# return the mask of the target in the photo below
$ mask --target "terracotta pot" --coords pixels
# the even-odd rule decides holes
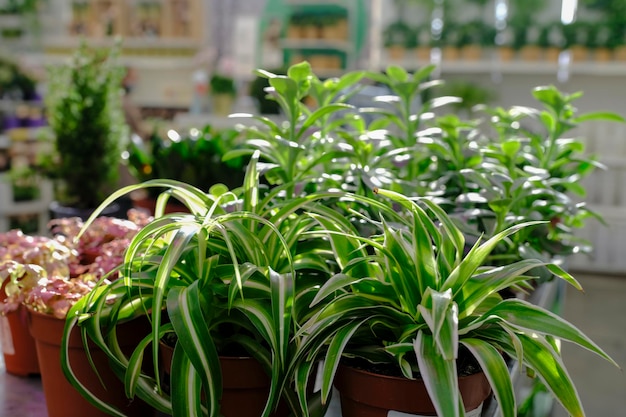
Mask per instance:
[[[476,61],[480,60],[483,56],[483,48],[479,45],[466,45],[461,50],[461,56],[463,60]]]
[[[393,411],[420,416],[437,416],[424,384],[421,380],[411,380],[404,378],[379,375],[340,364],[335,380],[335,386],[340,393],[342,414],[343,417],[388,417],[389,411]],[[483,372],[465,377],[459,378],[459,385],[465,408],[468,412],[475,410],[479,417],[482,404],[490,394],[491,388]]]
[[[523,61],[537,61],[541,59],[543,55],[543,48],[533,45],[526,45],[520,49],[519,53],[520,57]]]
[[[4,356],[5,368],[7,372],[13,375],[20,376],[38,375],[40,373],[36,349],[35,342],[28,329],[27,312],[22,305],[16,311],[8,313],[4,316],[0,317],[1,322],[2,342],[2,349]]]
[[[613,54],[613,59],[617,61],[626,61],[626,46],[620,46],[616,48],[615,47]]]
[[[596,48],[593,52],[592,57],[593,55],[593,60],[597,62],[607,62],[612,60],[612,50],[608,48]]]
[[[270,385],[270,379],[261,366],[257,361],[251,358],[229,357],[221,357],[220,362],[222,370],[223,386],[223,392],[221,400],[221,411],[224,417],[256,417],[261,415],[268,397]],[[286,416],[289,414],[287,405],[281,402],[278,408],[271,416],[276,417]]]
[[[445,61],[456,61],[461,59],[461,50],[458,48],[454,46],[445,46],[441,49],[442,53],[442,59]]]
[[[589,55],[589,50],[585,46],[579,45],[575,45],[570,48],[572,59],[575,62],[583,62],[588,61]]]
[[[109,415],[97,409],[84,398],[79,393],[66,379],[60,366],[61,342],[65,320],[58,319],[52,316],[29,311],[28,316],[29,329],[35,339],[48,415],[48,417],[105,417]],[[94,346],[90,350],[91,357],[98,370],[98,374],[92,369],[84,348],[79,331],[74,331],[70,338],[70,350],[69,355],[72,368],[79,379],[89,390],[108,403],[117,407],[130,417],[155,416],[155,411],[141,400],[130,400],[125,396],[123,384],[110,369],[106,355]],[[122,341],[128,341],[128,346],[131,346],[147,333],[138,326],[139,322],[132,322],[127,325],[128,335],[118,334],[118,338]],[[97,374],[101,378],[106,388],[100,383]]]
[[[556,47],[550,47],[544,49],[544,57],[546,61],[555,63],[558,62],[561,51],[561,49]]]
[[[223,390],[220,402],[220,412],[223,417],[257,417],[261,415],[268,397],[270,385],[270,379],[256,359],[248,357],[220,357]],[[164,372],[169,376],[173,351],[172,347],[161,343],[161,349]],[[289,415],[289,410],[286,404],[281,400],[276,411],[269,416],[274,417],[285,417]]]
[[[156,204],[156,198],[151,197],[140,194],[132,194],[131,197],[132,204],[134,209],[142,209],[146,211],[154,216]],[[165,210],[165,214],[172,213],[189,213],[189,209],[184,205],[176,200],[170,199],[166,205]]]
[[[232,113],[235,101],[235,95],[226,93],[221,93],[215,94],[215,93],[211,95],[212,112],[219,116],[227,116]]]
[[[498,55],[501,61],[505,62],[509,62],[513,60],[514,60],[515,56],[516,56],[517,52],[516,50],[510,47],[505,47],[503,46],[498,48]]]
[[[400,45],[392,45],[388,47],[387,46],[388,55],[389,59],[394,60],[403,60],[406,52],[406,48],[404,46]]]
[[[431,48],[427,46],[421,46],[416,48],[415,53],[417,57],[418,63],[426,65],[426,64],[430,63],[431,57],[430,58],[431,52]]]

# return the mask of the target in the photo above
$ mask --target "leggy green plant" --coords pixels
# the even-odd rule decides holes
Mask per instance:
[[[586,190],[580,183],[596,169],[603,167],[594,156],[586,153],[584,143],[580,138],[567,136],[582,123],[597,120],[624,123],[624,118],[614,113],[604,112],[578,113],[573,104],[583,93],[565,94],[553,86],[534,88],[533,96],[543,106],[538,108],[516,107],[506,110],[500,108],[490,109],[487,113],[491,126],[496,133],[491,143],[482,147],[486,165],[481,174],[483,184],[500,194],[497,198],[489,198],[489,205],[496,215],[496,223],[493,232],[498,232],[520,217],[548,221],[540,235],[526,236],[527,240],[532,243],[536,251],[550,255],[568,255],[584,247],[574,236],[574,230],[584,226],[585,219],[592,217],[601,218],[578,200],[586,198]]]
[[[259,150],[265,165],[264,170],[266,178],[273,184],[293,184],[287,191],[290,196],[296,195],[295,184],[305,184],[320,175],[319,168],[325,162],[342,156],[340,151],[333,150],[332,145],[325,136],[329,129],[328,120],[339,112],[351,108],[347,104],[334,101],[347,99],[350,95],[341,95],[341,90],[351,88],[360,78],[359,73],[345,75],[337,81],[324,82],[322,87],[319,80],[312,72],[308,61],[290,67],[285,75],[278,75],[258,69],[257,74],[268,78],[271,88],[268,94],[279,104],[286,119],[284,123],[276,122],[266,117],[241,114],[235,114],[230,117],[251,117],[263,124],[263,128],[249,128],[253,139],[246,141],[250,149],[228,153],[226,159]],[[321,105],[314,110],[309,109],[302,101],[312,92]]]
[[[377,97],[373,100],[386,106],[382,106],[360,109],[364,113],[379,116],[379,121],[375,128],[385,128],[389,130],[388,136],[403,168],[398,170],[398,178],[404,180],[412,180],[424,173],[431,161],[428,155],[418,145],[418,134],[425,120],[433,117],[432,111],[447,104],[458,102],[460,98],[443,96],[430,97],[431,88],[442,84],[442,80],[429,80],[436,66],[431,65],[425,66],[413,73],[409,73],[403,68],[394,65],[387,67],[385,73],[367,72],[365,76],[390,89],[390,94]]]
[[[534,372],[572,416],[584,416],[580,400],[560,355],[555,339],[566,340],[581,345],[614,364],[613,360],[592,341],[572,325],[551,312],[518,299],[502,299],[498,292],[530,278],[525,273],[535,267],[544,266],[579,290],[581,286],[573,277],[556,265],[530,259],[495,267],[483,266],[489,254],[501,241],[523,229],[535,226],[541,222],[520,223],[476,244],[466,253],[464,235],[440,207],[426,199],[411,199],[390,191],[377,191],[402,207],[402,213],[391,209],[381,209],[380,235],[369,238],[338,232],[328,232],[337,249],[335,253],[342,270],[321,287],[311,306],[320,310],[300,328],[302,341],[292,369],[302,380],[309,369],[309,361],[322,360],[322,400],[328,397],[339,364],[349,358],[358,358],[378,365],[387,364],[409,378],[422,378],[438,415],[444,417],[465,416],[459,396],[457,363],[462,348],[474,357],[490,383],[503,416],[514,417],[516,413],[514,390],[503,351]],[[342,251],[346,244],[359,249],[349,252]],[[326,219],[315,217],[323,224]]]

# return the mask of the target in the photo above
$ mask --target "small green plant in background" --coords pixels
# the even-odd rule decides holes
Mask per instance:
[[[237,91],[234,79],[230,77],[218,74],[213,74],[211,77],[209,82],[210,86],[210,90],[211,94],[223,94],[236,95]]]
[[[63,204],[85,209],[97,207],[113,189],[117,180],[122,148],[129,135],[122,108],[122,81],[125,69],[117,61],[122,44],[118,40],[112,48],[96,49],[83,42],[74,53],[69,63],[48,68],[49,84],[45,100],[48,121],[53,133],[54,153],[42,155],[43,169],[47,175],[58,181],[57,199]]]
[[[179,132],[172,130],[163,135],[155,131],[149,139],[148,143],[133,141],[129,143],[127,163],[131,172],[138,181],[142,182],[153,179],[172,179],[181,181],[207,191],[213,185],[219,183],[226,185],[230,189],[240,186],[243,180],[247,159],[244,155],[224,161],[222,159],[225,154],[241,146],[241,133],[233,128],[219,130],[207,124],[201,129],[191,129],[186,132]],[[159,190],[151,189],[156,196]]]

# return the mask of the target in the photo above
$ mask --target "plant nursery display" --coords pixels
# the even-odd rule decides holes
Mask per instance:
[[[73,387],[98,409],[116,416],[128,415],[79,380],[69,356],[71,333],[80,332],[86,349],[103,351],[130,399],[141,399],[158,411],[176,416],[324,416],[334,386],[340,391],[343,416],[387,416],[390,411],[453,417],[476,414],[491,394],[505,417],[518,415],[510,364],[515,363],[539,380],[572,416],[584,416],[581,401],[560,355],[560,340],[577,344],[617,365],[601,348],[569,322],[526,298],[547,281],[561,280],[580,290],[579,282],[561,266],[561,258],[584,246],[573,233],[592,213],[569,194],[585,195],[578,181],[598,166],[579,141],[565,136],[577,124],[597,118],[625,122],[613,113],[578,114],[573,104],[580,94],[564,94],[552,86],[541,86],[532,91],[539,107],[479,107],[468,121],[450,109],[462,99],[438,94],[442,81],[431,78],[434,67],[427,66],[413,73],[392,65],[382,72],[357,71],[321,81],[306,62],[291,66],[284,76],[261,70],[256,73],[269,81],[268,95],[278,103],[286,122],[243,113],[231,116],[258,122],[246,129],[247,141],[221,159],[249,158],[244,179],[234,186],[215,185],[208,190],[175,179],[153,179],[114,191],[89,218],[76,238],[88,233],[102,210],[126,193],[153,188],[159,190],[154,216],[132,237],[112,274],[120,278],[101,281],[68,311],[62,348],[61,367]],[[233,396],[230,366],[244,356],[267,375],[253,399]],[[410,386],[411,397],[424,399],[424,404],[382,404],[373,392],[394,392],[396,388],[364,389],[349,382],[354,375],[366,386],[381,378]],[[147,334],[128,348],[116,334],[126,325],[142,318],[150,323]],[[366,82],[381,85],[387,93],[375,97],[367,107],[349,104],[365,89]],[[165,204],[171,199],[181,202],[186,210],[165,213]],[[313,390],[318,371],[321,390]],[[248,404],[246,412],[231,407]]]

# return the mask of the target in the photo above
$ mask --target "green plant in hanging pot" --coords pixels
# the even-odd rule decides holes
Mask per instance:
[[[502,299],[498,292],[531,278],[525,274],[533,268],[543,265],[576,288],[581,288],[574,278],[556,265],[530,259],[495,267],[483,265],[491,251],[503,240],[526,228],[538,226],[541,222],[519,223],[484,241],[479,241],[466,252],[463,234],[440,207],[426,199],[411,199],[386,189],[377,192],[401,206],[401,210],[381,209],[381,220],[376,222],[381,234],[369,238],[343,233],[329,233],[341,271],[322,286],[310,306],[319,311],[298,330],[302,340],[291,370],[303,380],[309,361],[322,360],[321,397],[326,400],[334,384],[342,392],[343,416],[348,417],[365,414],[386,416],[389,410],[406,413],[438,415],[444,417],[464,416],[488,396],[490,386],[504,417],[516,416],[515,396],[506,359],[513,358],[543,381],[555,398],[574,416],[584,416],[580,400],[560,356],[557,338],[579,344],[615,364],[599,347],[572,325],[549,311],[518,299]],[[375,399],[376,391],[383,392],[385,388],[369,389],[377,374],[386,374],[382,379],[419,380],[423,381],[424,394],[433,404],[411,404],[406,408],[398,404],[383,405],[383,399]],[[486,388],[478,389],[482,398],[470,405],[467,396],[459,393],[464,373],[475,374],[480,368]],[[361,374],[363,383],[357,387],[350,386],[351,373]],[[418,388],[412,387],[410,393],[398,398],[417,397]],[[349,252],[341,250],[347,244],[356,249]],[[361,406],[378,408],[379,414],[365,409]],[[324,218],[316,217],[323,224]]]
[[[124,69],[117,61],[120,51],[121,42],[116,42],[111,48],[99,49],[91,47],[83,41],[67,63],[49,68],[49,85],[45,100],[47,116],[53,134],[54,152],[43,156],[43,169],[48,175],[57,181],[57,199],[59,204],[85,210],[94,210],[115,187],[121,158],[122,145],[129,135],[122,109],[122,81]]]

